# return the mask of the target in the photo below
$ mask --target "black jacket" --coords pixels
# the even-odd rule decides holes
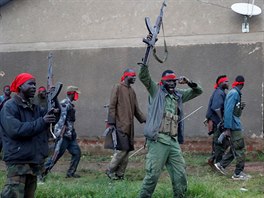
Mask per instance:
[[[48,154],[48,136],[47,131],[48,125],[44,122],[43,117],[46,112],[42,110],[39,106],[33,105],[32,106],[28,104],[24,101],[17,95],[16,95],[5,104],[1,112],[0,125],[0,129],[2,137],[3,145],[3,153],[4,151],[3,160],[8,164],[13,164],[28,163],[39,164],[43,162],[45,158]]]

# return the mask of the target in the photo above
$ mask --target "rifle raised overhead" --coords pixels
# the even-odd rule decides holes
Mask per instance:
[[[165,54],[163,59],[162,60],[156,55],[156,51],[155,44],[158,39],[157,37],[159,33],[161,25],[163,24],[163,10],[165,6],[167,6],[166,0],[164,0],[161,7],[159,16],[157,18],[154,27],[151,26],[150,19],[149,17],[145,17],[145,23],[147,28],[149,32],[148,36],[145,38],[143,38],[143,42],[147,44],[147,48],[146,49],[144,58],[142,60],[144,65],[147,65],[149,60],[149,55],[152,48],[153,50],[153,54],[157,61],[158,61],[161,63],[165,62],[167,58],[168,54],[168,52],[165,39],[164,40]]]

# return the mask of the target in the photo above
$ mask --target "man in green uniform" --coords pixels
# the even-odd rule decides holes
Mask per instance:
[[[162,170],[165,165],[170,175],[173,187],[174,197],[184,197],[187,189],[187,180],[185,168],[185,162],[179,144],[182,144],[184,140],[183,135],[183,106],[181,104],[196,97],[202,93],[202,88],[197,84],[189,80],[185,77],[181,77],[177,80],[175,73],[170,70],[163,71],[161,82],[157,84],[151,78],[147,65],[142,64],[139,73],[139,78],[146,88],[149,93],[149,104],[148,115],[144,131],[144,134],[147,139],[147,144],[148,152],[146,158],[146,173],[140,193],[141,198],[151,197],[153,193]],[[187,89],[176,89],[176,81],[181,84],[186,84],[190,87]]]

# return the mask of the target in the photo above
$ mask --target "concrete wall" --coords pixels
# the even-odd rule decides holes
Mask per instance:
[[[108,101],[113,84],[118,82],[124,69],[128,66],[139,69],[136,63],[140,61],[144,54],[145,46],[141,39],[147,35],[143,17],[149,16],[154,24],[162,2],[157,0],[114,0],[110,1],[76,0],[51,0],[47,1],[35,0],[14,0],[0,8],[1,15],[0,24],[0,70],[5,71],[5,76],[0,79],[1,85],[10,83],[17,74],[25,71],[34,74],[37,78],[38,85],[46,85],[47,61],[48,52],[52,51],[54,55],[54,72],[56,81],[60,81],[66,86],[72,84],[79,86],[82,92],[80,99],[76,104],[78,113],[76,127],[80,136],[100,136],[104,130],[106,113],[103,107]],[[175,70],[177,75],[184,75],[201,84],[205,92],[199,97],[184,105],[186,115],[202,105],[204,107],[185,121],[187,136],[206,136],[206,130],[202,123],[215,80],[218,75],[225,74],[229,76],[231,85],[236,75],[241,74],[246,77],[246,84],[243,90],[243,98],[247,105],[242,118],[247,136],[255,134],[259,136],[263,131],[263,85],[264,73],[263,69],[264,57],[263,45],[264,41],[264,24],[263,15],[252,17],[250,21],[250,33],[241,33],[242,16],[231,11],[230,6],[238,1],[209,0],[180,0],[176,1],[168,1],[168,5],[164,11],[164,23],[167,43],[169,47],[169,57],[165,64],[158,64],[152,57],[150,61],[150,70],[154,80],[159,81],[162,71],[169,68]],[[134,87],[142,110],[146,112],[147,106],[147,92],[138,79]],[[138,136],[142,136],[143,126],[136,124],[136,132]],[[159,53],[162,54],[162,36],[157,43]],[[255,0],[255,4],[263,8],[264,0]],[[59,97],[64,98],[64,92]]]

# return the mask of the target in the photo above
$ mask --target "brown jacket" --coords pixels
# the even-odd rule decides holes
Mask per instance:
[[[110,124],[115,124],[118,131],[119,131],[128,135],[133,146],[134,136],[134,115],[140,123],[146,122],[146,118],[139,108],[137,100],[136,95],[133,88],[131,86],[127,86],[125,83],[121,82],[121,83],[114,85],[111,95],[109,107],[108,122]]]

